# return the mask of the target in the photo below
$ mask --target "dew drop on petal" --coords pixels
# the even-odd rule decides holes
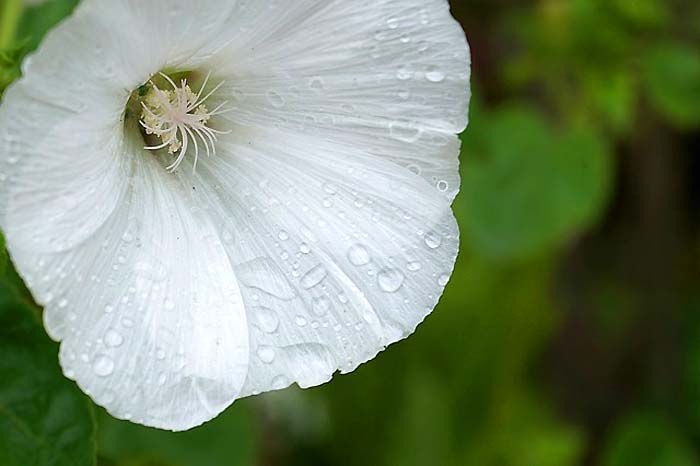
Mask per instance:
[[[120,346],[123,342],[123,337],[120,333],[113,329],[109,329],[105,334],[104,339],[106,345],[110,347],[116,347]]]
[[[348,258],[351,263],[356,266],[361,266],[365,265],[369,263],[371,259],[369,253],[365,247],[359,244],[351,247],[348,253]]]
[[[424,238],[425,244],[431,249],[436,249],[440,247],[442,243],[442,239],[440,235],[433,231],[426,233]]]
[[[331,303],[330,299],[324,296],[315,299],[312,304],[312,309],[315,314],[320,317],[325,316],[331,308]]]
[[[114,369],[114,363],[112,359],[107,356],[103,355],[98,355],[93,364],[93,370],[96,375],[101,377],[105,377],[111,375]]]
[[[255,321],[257,325],[263,332],[268,333],[273,333],[277,331],[279,327],[280,323],[278,314],[275,310],[264,307],[258,307],[254,309]]]
[[[267,98],[269,102],[272,106],[276,108],[280,108],[284,107],[285,103],[286,103],[285,100],[280,94],[275,91],[270,91],[268,92],[267,93]]]
[[[399,290],[403,284],[405,279],[405,276],[400,270],[391,268],[385,268],[378,273],[377,278],[380,288],[384,291],[389,293],[393,293]]]
[[[308,321],[302,316],[298,316],[295,318],[295,322],[297,326],[301,327],[305,327],[308,323]]]
[[[422,267],[420,262],[416,261],[409,261],[407,265],[407,269],[412,272],[414,272],[419,271]]]
[[[445,74],[436,67],[430,67],[427,71],[425,75],[426,79],[431,82],[437,83],[441,82],[445,80]]]
[[[301,282],[301,286],[305,289],[309,289],[314,287],[321,283],[325,279],[327,275],[327,271],[322,265],[318,265],[310,270],[302,277]]]
[[[257,350],[257,354],[261,361],[268,364],[273,362],[275,358],[275,351],[272,347],[268,346],[260,346]]]
[[[438,284],[443,287],[447,285],[450,279],[450,276],[447,274],[442,274],[438,279]]]

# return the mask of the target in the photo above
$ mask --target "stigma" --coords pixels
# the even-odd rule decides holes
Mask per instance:
[[[198,92],[194,92],[188,84],[186,79],[182,79],[179,86],[167,74],[160,73],[172,89],[160,89],[152,80],[147,84],[148,88],[141,101],[142,110],[140,124],[148,135],[154,135],[158,140],[157,144],[143,147],[151,151],[163,150],[167,148],[167,152],[176,158],[166,169],[172,172],[177,170],[190,149],[194,156],[193,171],[196,169],[200,154],[202,148],[208,157],[216,154],[216,143],[219,135],[231,132],[212,129],[209,125],[211,118],[226,112],[224,108],[227,102],[222,103],[210,112],[205,103],[224,83],[220,83],[205,95],[204,91],[209,81],[210,73],[205,79]]]

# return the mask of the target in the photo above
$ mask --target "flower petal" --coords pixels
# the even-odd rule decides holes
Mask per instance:
[[[238,109],[224,115],[233,124],[251,127],[273,127],[293,133],[303,133],[355,147],[360,147],[374,155],[392,160],[398,165],[420,174],[451,200],[459,190],[455,142],[452,137],[466,128],[469,97],[470,60],[468,47],[462,28],[450,15],[448,2],[444,0],[407,0],[333,1],[307,0],[284,6],[272,16],[263,14],[250,36],[230,43],[210,66],[226,79],[228,96],[222,98],[234,102]]]
[[[202,212],[192,208],[188,195],[191,188],[164,170],[156,160],[143,151],[131,183],[133,187],[104,225],[78,247],[62,253],[40,255],[27,250],[11,248],[14,262],[38,301],[45,306],[44,318],[47,329],[54,338],[62,341],[60,357],[64,373],[77,381],[81,388],[114,416],[152,426],[174,430],[188,429],[216,416],[236,398],[246,377],[249,345],[246,319],[239,290],[231,266],[212,226]],[[141,150],[132,146],[132,154]]]
[[[348,373],[390,344],[409,335],[433,309],[449,279],[458,250],[458,229],[446,197],[423,179],[389,161],[333,143],[262,130],[255,134],[255,142],[222,144],[226,153],[211,159],[198,170],[196,188],[200,202],[208,207],[239,281],[250,326],[251,360],[243,396],[285,387],[294,381],[305,388],[328,381],[337,369]]]

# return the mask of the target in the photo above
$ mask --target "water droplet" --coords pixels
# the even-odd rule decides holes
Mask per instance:
[[[322,91],[323,90],[325,86],[323,78],[322,78],[318,76],[311,78],[309,85],[310,88],[318,92]]]
[[[275,91],[268,91],[267,94],[267,98],[269,102],[272,106],[276,108],[280,108],[284,107],[285,103],[285,99],[278,93]]]
[[[415,124],[417,123],[407,122],[392,122],[389,126],[390,135],[391,137],[400,141],[412,143],[418,141],[421,137],[423,133],[422,129]]]
[[[332,183],[328,182],[330,183],[325,183],[323,187],[324,191],[328,194],[333,195],[337,194],[338,190],[337,186],[336,186]]]
[[[295,321],[296,325],[300,327],[305,327],[308,323],[306,319],[302,316],[296,316]]]
[[[351,263],[356,266],[362,266],[368,264],[371,260],[369,253],[365,247],[359,244],[351,247],[348,253],[348,258]]]
[[[445,80],[445,74],[436,67],[430,67],[427,71],[425,75],[426,79],[431,82],[437,83],[441,82]]]
[[[268,346],[259,346],[257,350],[257,354],[261,361],[268,364],[273,362],[275,358],[275,351],[272,347]]]
[[[331,307],[331,303],[330,299],[324,296],[315,299],[312,304],[312,310],[317,316],[321,317],[327,314]]]
[[[389,293],[393,293],[399,290],[402,286],[404,282],[405,278],[404,274],[400,271],[396,269],[390,268],[385,268],[378,273],[377,277],[380,288],[384,291]]]
[[[403,82],[412,78],[414,74],[412,70],[405,66],[401,66],[397,71],[396,77]]]
[[[301,282],[301,286],[305,289],[309,289],[314,287],[321,283],[325,279],[327,275],[327,271],[322,265],[318,265],[310,270],[302,277]]]
[[[105,334],[104,340],[106,345],[112,347],[117,347],[122,344],[124,339],[120,333],[113,329],[109,329]]]
[[[443,287],[447,285],[450,279],[450,275],[448,274],[442,274],[438,279],[438,284]]]
[[[256,307],[254,310],[254,315],[255,321],[257,325],[263,332],[268,333],[273,333],[277,331],[279,327],[280,322],[278,314],[275,310],[264,307]]]
[[[436,249],[440,247],[442,243],[442,238],[437,232],[431,231],[426,234],[424,238],[425,244],[431,249]]]
[[[61,299],[57,304],[59,308],[63,308],[67,307],[68,303],[69,302],[65,299]]]
[[[113,360],[108,357],[104,355],[100,355],[95,358],[93,365],[93,370],[96,375],[101,377],[105,377],[111,375],[114,369],[114,364]]]
[[[283,230],[279,232],[278,237],[281,241],[285,241],[289,240],[290,236],[289,235],[286,231]]]
[[[419,261],[409,261],[407,265],[407,269],[412,272],[414,272],[419,271],[422,267]]]
[[[301,253],[304,254],[309,254],[311,251],[311,249],[308,244],[304,243],[302,243],[299,248]]]

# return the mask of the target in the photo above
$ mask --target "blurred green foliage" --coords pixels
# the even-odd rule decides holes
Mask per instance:
[[[101,466],[357,465],[526,466],[695,466],[700,452],[700,316],[698,210],[696,146],[700,129],[700,3],[692,0],[452,0],[453,11],[469,35],[474,56],[475,96],[470,127],[463,137],[463,191],[454,207],[463,231],[463,248],[454,277],[439,307],[408,343],[396,344],[371,363],[320,388],[306,391],[290,390],[240,402],[215,421],[183,435],[159,432],[98,415],[98,459]],[[94,461],[91,410],[78,390],[59,375],[55,345],[47,342],[22,293],[0,291],[0,343],[3,353],[18,355],[0,363],[0,379],[21,381],[0,388],[0,465],[89,465]],[[19,76],[21,59],[38,45],[44,34],[73,8],[77,0],[50,0],[43,5],[25,9],[12,43],[0,46],[0,91]],[[31,395],[43,405],[28,406]]]
[[[2,284],[0,290],[0,376],[3,383],[0,387],[0,464],[7,466],[45,465],[66,466],[84,466],[95,465],[95,425],[89,400],[61,372],[57,363],[58,346],[49,341],[41,325],[38,312],[12,288]]]

